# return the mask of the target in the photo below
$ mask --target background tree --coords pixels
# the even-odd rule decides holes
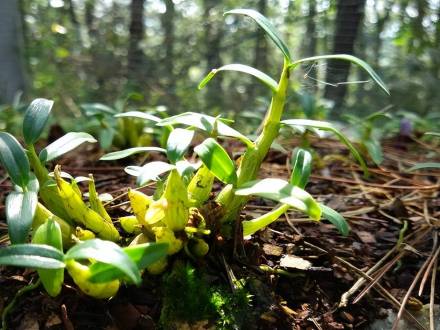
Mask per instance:
[[[0,85],[0,103],[11,103],[17,92],[25,90],[25,79],[24,66],[22,62],[23,42],[19,6],[19,2],[14,0],[2,0],[0,3]]]

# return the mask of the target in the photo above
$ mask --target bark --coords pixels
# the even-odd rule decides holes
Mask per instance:
[[[215,12],[216,5],[218,5],[218,1],[214,0],[204,0],[203,4],[204,14],[203,16],[206,21],[204,38],[205,54],[205,58],[208,71],[220,67],[222,63],[220,55],[221,43],[223,36],[223,18],[221,17],[221,22],[215,14],[222,15]],[[206,100],[207,110],[222,109],[223,105],[223,96],[222,81],[223,79],[221,73],[212,80],[207,88]]]
[[[25,90],[25,75],[22,57],[23,45],[21,21],[18,1],[12,0],[1,0],[0,3],[0,103],[11,103],[16,93]]]
[[[359,28],[363,20],[365,0],[338,0],[337,5],[336,27],[334,37],[332,54],[354,54],[354,47]],[[350,68],[350,62],[344,61],[329,61],[329,66],[332,70],[327,70],[326,81],[332,83],[344,82],[348,79]],[[343,103],[347,90],[346,85],[340,85],[337,87],[327,85],[325,92],[325,97],[334,101],[335,108],[340,107]]]
[[[145,57],[140,45],[140,44],[144,37],[145,31],[143,17],[144,19],[144,6],[145,0],[131,0],[130,15],[131,19],[129,29],[128,61],[127,68],[127,74],[130,84],[137,89],[142,85],[143,76],[144,76],[143,64]]]
[[[304,43],[303,57],[308,57],[316,55],[317,42],[316,35],[316,0],[309,0],[308,9],[308,13],[306,25],[306,32],[304,38],[303,45]]]
[[[161,21],[162,27],[164,34],[163,44],[165,48],[165,52],[163,62],[163,67],[166,95],[166,99],[164,103],[172,110],[177,101],[175,93],[175,79],[174,56],[175,28],[174,24],[175,16],[175,6],[173,0],[165,0],[166,12],[162,16]]]

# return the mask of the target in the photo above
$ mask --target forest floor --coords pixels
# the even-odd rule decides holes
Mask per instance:
[[[431,296],[438,305],[440,298],[440,280],[433,285],[430,274],[436,265],[428,262],[438,247],[437,239],[440,228],[440,173],[428,170],[408,173],[406,169],[418,162],[426,161],[426,156],[434,152],[440,155],[439,147],[429,145],[419,140],[395,138],[383,142],[385,160],[381,168],[371,167],[371,177],[365,178],[357,165],[350,161],[343,146],[332,140],[313,140],[312,145],[320,156],[306,189],[321,202],[339,211],[349,222],[351,230],[347,237],[341,236],[333,226],[326,221],[319,223],[312,222],[291,211],[268,228],[255,234],[252,238],[236,242],[234,255],[232,244],[215,247],[207,258],[195,264],[195,268],[203,270],[212,285],[220,283],[226,287],[233,283],[231,278],[245,279],[251,295],[251,314],[243,316],[249,320],[242,328],[249,329],[366,329],[374,320],[387,317],[388,309],[397,309],[416,276],[424,282],[424,291],[419,295],[419,283],[408,297],[407,312],[415,315],[429,305]],[[131,287],[123,288],[116,297],[107,301],[98,301],[81,294],[68,279],[59,297],[51,298],[38,289],[19,298],[8,320],[11,329],[156,329],[161,311],[161,277],[146,276],[141,288]],[[63,170],[75,176],[93,173],[99,193],[107,192],[116,197],[135,182],[123,172],[124,163],[105,163],[96,161],[99,157],[97,149],[83,149],[60,160]],[[8,267],[0,269],[0,310],[9,302],[18,289],[36,280],[36,272]],[[260,174],[262,177],[288,178],[288,160],[284,154],[271,151]],[[242,216],[251,219],[273,208],[274,204],[261,199],[252,199]],[[9,181],[0,181],[0,219],[4,219],[4,197],[10,189]],[[183,322],[178,327],[184,329],[206,329],[213,325],[208,322],[198,322],[195,327]],[[5,220],[0,220],[1,244],[7,243]],[[358,289],[349,291],[360,278],[367,279]],[[411,325],[415,329],[430,328],[420,321]],[[112,216],[118,216],[119,206],[110,208]],[[410,315],[404,314],[405,319],[412,319]],[[341,298],[345,293],[346,303]]]

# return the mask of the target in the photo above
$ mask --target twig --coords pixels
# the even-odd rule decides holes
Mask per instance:
[[[41,281],[39,278],[34,284],[29,284],[23,287],[19,290],[17,292],[12,300],[4,309],[2,313],[2,330],[6,330],[7,328],[7,324],[6,320],[8,315],[13,309],[19,298],[26,293],[37,288],[40,285]]]
[[[434,264],[433,272],[432,273],[431,284],[430,301],[429,308],[430,326],[430,330],[435,330],[434,313],[434,306],[435,292],[436,276],[438,264],[438,258],[436,258]]]

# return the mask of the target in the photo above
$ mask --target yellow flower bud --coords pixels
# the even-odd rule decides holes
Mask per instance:
[[[188,195],[190,200],[195,206],[199,206],[203,204],[209,197],[211,192],[214,180],[214,176],[208,168],[203,164],[198,170],[190,182],[188,186]]]
[[[179,239],[175,237],[174,232],[170,229],[166,227],[153,227],[153,230],[156,238],[156,242],[159,243],[168,243],[168,255],[172,255],[180,251],[183,245],[182,240]]]
[[[203,239],[197,238],[195,238],[190,241],[190,250],[192,254],[196,257],[202,257],[206,255],[209,251],[209,246]]]
[[[148,265],[147,270],[150,274],[154,275],[158,275],[164,272],[168,264],[167,256],[155,262],[149,266]]]
[[[90,276],[90,271],[89,267],[73,260],[69,260],[65,263],[68,271],[75,283],[81,290],[81,291],[90,296],[99,299],[103,299],[111,297],[115,295],[119,289],[120,284],[120,280],[114,280],[109,282],[103,283],[93,283],[88,280]]]
[[[184,229],[188,221],[189,217],[188,199],[186,187],[182,180],[182,179],[177,170],[172,170],[169,175],[166,184],[165,190],[161,198],[151,204],[146,213],[145,218],[146,223],[150,225],[156,225],[160,221],[173,231],[179,231]]]
[[[141,227],[136,216],[124,216],[126,217],[121,217],[120,216],[119,221],[123,230],[128,233],[131,234],[139,234],[141,231]]]

